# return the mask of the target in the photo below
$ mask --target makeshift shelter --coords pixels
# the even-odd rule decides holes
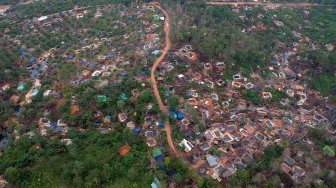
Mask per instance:
[[[131,147],[130,146],[126,144],[127,145],[122,146],[119,150],[119,154],[122,156],[126,155],[131,149]]]

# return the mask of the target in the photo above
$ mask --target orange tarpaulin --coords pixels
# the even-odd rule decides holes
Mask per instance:
[[[119,154],[122,156],[123,156],[128,153],[131,149],[132,148],[128,145],[126,145],[122,146],[119,150]]]
[[[71,110],[70,114],[72,114],[72,115],[78,112],[79,110],[79,106],[77,105],[73,105],[71,106]]]

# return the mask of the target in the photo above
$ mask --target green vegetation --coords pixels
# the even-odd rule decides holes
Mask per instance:
[[[282,155],[283,149],[283,148],[279,146],[274,144],[275,145],[269,145],[264,151],[264,153],[259,161],[259,162],[254,163],[247,167],[246,169],[242,170],[238,170],[238,171],[234,176],[229,178],[228,183],[229,185],[234,186],[242,186],[244,187],[250,185],[256,185],[261,186],[257,183],[261,183],[255,180],[256,175],[264,170],[269,170],[271,171],[267,174],[272,177],[271,178],[265,182],[264,181],[263,187],[273,187],[279,185],[280,179],[277,174],[280,172],[270,170],[271,168],[271,164],[278,159]]]
[[[335,19],[336,15],[336,11],[331,7],[311,7],[304,10],[300,9],[284,7],[266,11],[260,7],[253,8],[252,10],[244,10],[240,8],[240,13],[231,12],[231,6],[209,6],[205,5],[204,1],[188,2],[178,1],[167,1],[162,4],[174,10],[172,27],[172,35],[174,42],[183,43],[191,43],[194,48],[201,53],[201,57],[210,60],[214,59],[226,62],[227,65],[232,63],[236,66],[230,67],[228,66],[224,73],[224,79],[231,78],[232,74],[241,71],[243,76],[250,77],[251,69],[262,68],[271,62],[273,53],[283,52],[283,44],[289,46],[295,42],[299,42],[299,38],[295,37],[294,31],[299,33],[304,37],[309,37],[310,42],[300,45],[298,49],[302,55],[304,62],[311,72],[310,78],[312,78],[309,82],[311,87],[321,92],[322,95],[334,97],[335,93],[336,83],[335,76],[335,51],[327,51],[325,45],[330,43],[335,45],[336,23]],[[327,4],[334,4],[334,0],[313,0],[307,1],[303,0],[285,1],[278,0],[277,2],[309,2]],[[250,27],[255,27],[259,24],[263,24],[265,28],[256,32],[247,31]],[[284,25],[280,27],[274,27],[274,21],[281,21]],[[309,45],[313,42],[321,46],[316,50]],[[316,66],[322,67],[322,73],[318,73]],[[240,19],[238,15],[244,15],[244,19]],[[246,30],[246,34],[241,31]]]
[[[332,157],[336,156],[335,155],[335,152],[333,148],[329,146],[325,146],[323,149],[324,153],[329,156]]]
[[[50,0],[46,1],[36,1],[33,3],[24,4],[15,6],[14,9],[15,13],[17,14],[18,18],[23,19],[25,16],[29,18],[46,15],[53,13],[57,13],[61,11],[73,9],[76,6],[83,6],[81,7],[88,6],[92,6],[103,5],[107,4],[120,3],[128,4],[132,1],[128,0],[98,0],[94,1],[86,0],[79,1],[73,0],[67,0],[67,2],[54,0]],[[3,1],[8,1],[6,0],[0,0]]]
[[[277,90],[279,89],[272,88],[268,88],[264,91],[270,92],[272,95],[272,97],[271,102],[272,102],[279,105],[282,98],[288,97],[287,96],[286,92],[282,91]]]
[[[154,177],[154,172],[149,168],[149,160],[147,156],[147,147],[143,142],[142,138],[126,129],[123,129],[121,125],[115,125],[115,131],[107,134],[100,134],[95,131],[87,131],[83,133],[69,132],[70,137],[73,141],[73,144],[67,145],[59,141],[53,140],[39,136],[35,136],[31,139],[24,136],[11,144],[13,145],[4,151],[0,159],[0,172],[4,173],[9,182],[17,184],[23,187],[44,187],[48,186],[55,187],[100,187],[106,185],[110,185],[113,187],[127,187],[130,183],[135,187],[145,187],[149,185]],[[127,143],[132,147],[131,151],[124,156],[120,156],[118,152],[119,148]]]
[[[314,128],[310,128],[308,131],[309,138],[312,138],[315,143],[322,149],[326,146],[332,146],[336,144],[335,140],[331,140],[333,139],[330,137],[328,137],[324,136],[328,134],[325,128],[325,125],[318,125],[318,126]]]
[[[252,102],[255,104],[260,104],[261,100],[260,96],[255,92],[251,89],[247,90],[244,90],[242,91],[244,99]]]
[[[311,79],[310,84],[313,88],[321,92],[322,95],[331,95],[336,93],[336,75],[335,77],[336,69],[336,53],[334,52],[326,53],[325,51],[321,50],[314,50],[316,51],[311,51],[308,56],[314,64],[321,68],[323,72],[322,73],[318,73],[313,71],[311,71],[311,77],[314,79]]]
[[[168,100],[168,104],[170,108],[175,109],[178,107],[179,103],[179,97],[177,95],[174,95],[170,96]]]

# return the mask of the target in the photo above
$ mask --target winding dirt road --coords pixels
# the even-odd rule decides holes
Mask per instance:
[[[151,75],[150,79],[152,84],[153,90],[153,92],[156,98],[159,105],[160,110],[166,114],[169,115],[167,109],[163,103],[159,93],[158,88],[157,82],[155,78],[155,72],[158,66],[162,61],[170,49],[171,48],[170,31],[170,18],[168,13],[162,8],[158,2],[152,2],[151,5],[153,5],[159,9],[164,13],[165,17],[164,31],[165,33],[165,46],[160,56],[154,63],[151,70]],[[167,141],[171,150],[174,154],[176,157],[180,156],[174,145],[171,135],[171,127],[168,121],[166,121],[165,124],[165,129],[167,137]]]

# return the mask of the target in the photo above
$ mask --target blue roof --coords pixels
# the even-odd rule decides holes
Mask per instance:
[[[22,57],[24,57],[29,54],[28,53],[28,52],[23,51],[22,53],[21,51]]]
[[[111,119],[111,115],[107,115],[107,119]]]
[[[155,178],[151,185],[151,188],[159,188],[160,186],[160,181],[156,178]]]
[[[185,137],[190,137],[191,136],[191,132],[187,132],[185,133],[184,134]]]
[[[182,120],[183,119],[183,115],[182,112],[178,112],[176,113],[177,117],[178,120]]]
[[[50,124],[48,125],[53,126],[57,126],[57,122],[50,122]]]
[[[38,94],[39,90],[37,89],[35,89],[33,90],[31,95],[34,96],[36,96]]]
[[[207,162],[209,163],[210,167],[213,167],[217,165],[217,163],[216,159],[217,161],[216,157],[215,157],[211,155],[207,155],[206,158]]]
[[[30,76],[31,78],[35,78],[39,76],[39,71],[38,71],[35,69],[34,69],[30,71]]]
[[[169,111],[167,112],[171,113],[175,113],[177,112],[173,109],[171,108],[167,110]]]
[[[162,120],[161,122],[160,120],[156,122],[157,126],[159,127],[163,127],[164,124]]]
[[[141,129],[137,127],[136,127],[132,129],[134,130],[132,131],[136,132],[140,132]]]
[[[68,54],[67,59],[72,59],[70,60],[74,59],[74,55],[69,55]]]
[[[30,61],[31,63],[35,61],[35,59],[36,58],[32,57],[29,59],[29,63]]]
[[[156,56],[157,55],[160,53],[160,50],[155,50],[151,52],[151,54]]]
[[[124,71],[122,71],[120,75],[123,77],[127,76],[127,73]]]
[[[162,165],[158,168],[161,170],[166,172],[167,171],[167,167],[164,165]]]
[[[113,54],[111,53],[110,53],[106,56],[110,59],[113,58]]]
[[[155,156],[154,159],[156,162],[162,162],[163,160],[163,155],[161,154],[162,155]]]
[[[96,67],[97,63],[95,62],[91,62],[91,67]]]
[[[151,184],[151,188],[159,188],[154,182]]]
[[[255,92],[259,92],[260,91],[260,87],[259,86],[255,86],[254,89]]]

